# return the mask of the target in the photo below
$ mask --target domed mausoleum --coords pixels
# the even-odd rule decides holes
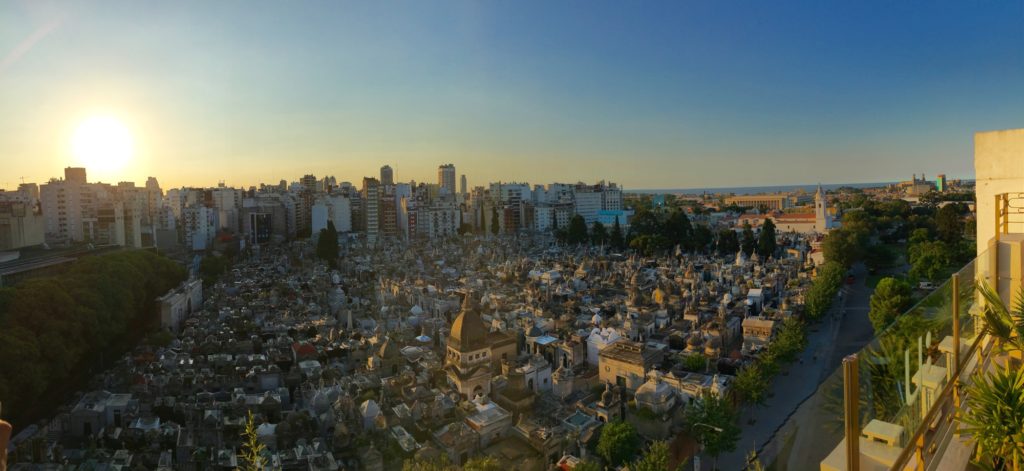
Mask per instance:
[[[472,398],[482,394],[490,394],[490,382],[494,371],[500,371],[500,362],[504,359],[515,359],[517,346],[515,338],[500,332],[490,332],[481,318],[474,294],[470,292],[465,295],[461,311],[453,323],[447,341],[447,350],[444,369],[450,382],[464,398]]]

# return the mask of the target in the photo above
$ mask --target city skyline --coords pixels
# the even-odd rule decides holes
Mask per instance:
[[[398,181],[433,181],[438,164],[451,161],[476,186],[492,181],[563,181],[611,179],[633,189],[882,182],[916,172],[970,179],[971,131],[1015,127],[1024,97],[1024,38],[1017,25],[1024,12],[1022,4],[978,4],[818,5],[808,1],[768,7],[746,2],[727,5],[677,4],[632,8],[601,2],[584,12],[570,5],[447,4],[390,9],[372,4],[306,5],[300,9],[275,5],[162,5],[14,2],[1,20],[0,151],[6,165],[0,184],[11,190],[20,180],[41,183],[82,162],[72,151],[74,135],[91,116],[114,116],[127,129],[135,155],[116,168],[90,170],[90,180],[114,183],[156,176],[164,187],[229,185],[248,186],[311,173],[356,182],[390,164]]]

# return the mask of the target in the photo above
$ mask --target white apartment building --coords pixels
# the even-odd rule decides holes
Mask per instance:
[[[597,221],[598,213],[602,208],[604,198],[601,189],[590,186],[578,185],[574,190],[575,213],[582,216],[588,226]]]
[[[312,206],[312,234],[316,234],[327,227],[329,221],[333,222],[336,231],[340,233],[351,232],[352,228],[351,213],[351,203],[348,197],[337,195],[332,196],[323,196],[317,199],[316,203]]]
[[[211,208],[198,204],[185,208],[182,221],[184,230],[185,245],[188,249],[199,251],[211,248],[219,226],[218,216],[218,212],[215,208]]]
[[[21,201],[0,201],[0,251],[42,244],[44,241],[45,223],[42,215],[36,211],[34,203],[29,203]]]
[[[72,181],[55,179],[42,185],[40,189],[40,201],[45,224],[45,237],[48,242],[60,242],[67,241],[78,242],[86,240],[89,230],[85,227],[95,222],[95,188],[87,184]]]
[[[427,206],[416,210],[416,226],[418,234],[431,239],[435,239],[449,237],[456,235],[460,223],[459,219],[460,215],[460,211],[458,205],[453,202],[435,202]]]
[[[444,165],[439,166],[438,173],[438,184],[442,193],[449,195],[456,195],[456,173],[454,165],[449,163]]]

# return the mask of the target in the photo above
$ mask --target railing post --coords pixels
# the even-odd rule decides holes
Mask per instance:
[[[954,417],[958,416],[961,407],[960,388],[961,361],[960,354],[961,333],[960,312],[960,297],[959,274],[954,273],[951,280],[952,294],[953,334],[953,363],[952,367],[953,375],[953,385]],[[955,436],[959,436],[958,427],[954,431]]]
[[[859,414],[859,379],[857,354],[851,354],[843,359],[844,395],[845,437],[846,443],[847,471],[859,471],[859,439],[860,435]]]
[[[1008,235],[1009,231],[1009,214],[1010,210],[1009,205],[1009,197],[1007,193],[1003,193],[1002,196],[1002,211],[1003,215],[1002,219],[1003,227],[1003,233]]]
[[[993,197],[995,198],[994,204],[994,230],[994,237],[997,243],[1000,237],[1001,225],[1002,214],[1001,207],[1002,200],[1001,195],[997,194]]]
[[[925,437],[922,433],[918,438],[916,445],[916,471],[925,471],[924,457]]]

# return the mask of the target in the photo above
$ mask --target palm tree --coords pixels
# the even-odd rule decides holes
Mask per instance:
[[[976,444],[976,459],[988,469],[1008,469],[1019,470],[1024,460],[1024,369],[1007,367],[988,376],[977,375],[967,390],[965,413],[961,420],[963,425],[960,432],[971,435]]]
[[[978,289],[985,301],[983,313],[985,320],[985,332],[995,338],[999,347],[1012,350],[1024,351],[1024,288],[1019,290],[1012,308],[1004,304],[998,292],[987,282],[982,281]]]

